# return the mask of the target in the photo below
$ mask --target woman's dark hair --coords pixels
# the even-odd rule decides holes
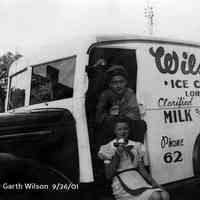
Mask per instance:
[[[113,77],[114,76],[123,76],[127,81],[128,79],[128,74],[124,67],[120,65],[114,65],[112,66],[107,70],[108,82],[109,83]]]
[[[132,120],[129,118],[125,116],[115,116],[111,119],[110,123],[110,127],[113,134],[114,136],[114,130],[117,123],[126,123],[128,126],[130,130],[130,132],[132,132],[134,127],[133,124],[133,120]]]
[[[135,141],[144,142],[144,136],[146,132],[147,128],[146,122],[143,120],[133,120],[125,116],[114,116],[110,121],[110,126],[109,130],[112,132],[113,138],[115,137],[114,130],[116,124],[122,122],[127,123],[129,127],[129,134],[128,138]]]

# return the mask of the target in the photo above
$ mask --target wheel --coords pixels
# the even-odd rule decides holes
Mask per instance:
[[[72,183],[69,178],[65,176],[57,170],[45,165],[41,164],[39,161],[23,158],[18,157],[12,154],[6,153],[0,153],[0,200],[39,200],[37,199],[46,200],[53,200],[57,199],[62,200],[70,199],[77,200],[78,198],[78,190],[74,191],[70,190],[64,190],[63,187],[56,187],[63,185]],[[37,188],[33,185],[39,185],[42,187]],[[32,185],[28,187],[27,185]]]
[[[193,152],[193,161],[194,175],[196,176],[200,176],[200,136],[199,134],[195,142]]]

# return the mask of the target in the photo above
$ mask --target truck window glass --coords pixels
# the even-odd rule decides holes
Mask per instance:
[[[32,71],[31,86],[31,90],[30,103],[31,105],[39,103],[68,98],[72,97],[73,93],[73,89],[74,73],[75,66],[76,56],[74,56],[67,58],[58,60],[43,64],[39,65],[33,67]]]
[[[22,72],[17,74],[11,77],[10,84],[9,96],[8,105],[8,109],[13,109],[24,106],[25,102],[25,95],[27,88],[27,77],[25,71]]]

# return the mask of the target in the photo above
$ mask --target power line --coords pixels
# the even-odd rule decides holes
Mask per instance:
[[[154,13],[153,7],[148,0],[146,2],[146,7],[144,8],[145,14],[145,18],[147,19],[147,23],[148,33],[151,35],[153,35],[153,31],[154,21],[153,21],[155,16]]]

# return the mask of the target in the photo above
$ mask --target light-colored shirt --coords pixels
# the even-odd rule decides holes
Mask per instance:
[[[143,160],[144,164],[147,165],[148,165],[148,161],[146,152],[145,147],[142,143],[138,142],[135,142],[131,140],[128,140],[127,146],[131,146],[132,147],[130,151],[134,156],[134,160],[130,160],[132,159],[125,153],[127,152],[123,152],[121,156],[119,165],[117,171],[121,171],[122,170],[131,168],[135,168],[138,166],[138,162],[142,160]],[[101,146],[99,151],[98,154],[101,159],[104,160],[104,163],[109,163],[114,155],[117,149],[114,144],[118,141],[115,139],[104,145]]]

